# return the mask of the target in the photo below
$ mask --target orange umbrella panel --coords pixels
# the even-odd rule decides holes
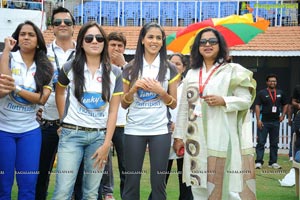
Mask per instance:
[[[202,29],[210,27],[215,29],[219,31],[223,36],[228,46],[231,47],[237,45],[245,44],[252,40],[256,36],[261,33],[265,31],[269,25],[269,21],[265,20],[261,20],[257,22],[253,22],[252,15],[247,14],[242,16],[229,16],[225,18],[215,19],[216,18],[206,20],[202,22],[192,24],[185,28],[177,32],[176,35],[173,32],[172,37],[167,36],[167,49],[174,52],[178,52],[184,54],[188,54],[196,36]]]

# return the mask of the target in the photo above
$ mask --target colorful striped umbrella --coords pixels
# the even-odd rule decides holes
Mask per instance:
[[[253,22],[253,17],[251,13],[240,16],[236,15],[232,15],[227,17],[221,18],[214,18],[210,19],[200,22],[192,24],[183,29],[169,35],[166,39],[167,49],[174,52],[179,52],[183,54],[190,54],[190,48],[194,41],[195,37],[202,29],[210,27],[214,28],[219,31],[223,35],[228,46],[231,47],[237,45],[245,44],[252,40],[257,35],[264,32],[269,26],[269,21],[262,19],[257,22]]]

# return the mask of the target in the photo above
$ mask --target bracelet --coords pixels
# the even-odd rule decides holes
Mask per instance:
[[[170,102],[165,104],[166,106],[170,106],[174,101],[174,99],[171,95],[171,99]]]
[[[128,104],[130,104],[135,100],[129,101],[126,99],[126,96],[128,93],[123,96],[123,101]]]

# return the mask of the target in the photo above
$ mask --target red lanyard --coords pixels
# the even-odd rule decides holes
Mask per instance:
[[[199,95],[201,99],[203,95],[203,92],[211,77],[214,73],[223,63],[220,63],[218,66],[213,69],[207,78],[204,84],[202,86],[202,67],[200,68],[199,77]]]
[[[270,89],[268,88],[267,87],[268,92],[273,103],[273,105],[275,105],[276,99],[277,98],[276,93],[276,89],[274,89],[274,97],[272,94]]]

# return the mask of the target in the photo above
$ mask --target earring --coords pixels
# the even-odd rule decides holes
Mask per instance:
[[[39,45],[37,45],[37,49],[39,49]]]

